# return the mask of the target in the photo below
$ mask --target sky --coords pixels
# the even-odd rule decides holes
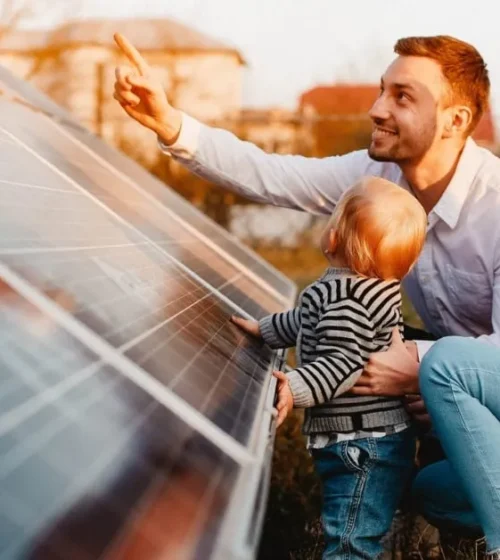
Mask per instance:
[[[413,35],[449,34],[470,42],[476,46],[487,62],[492,84],[492,108],[496,121],[500,124],[500,37],[498,19],[495,15],[494,7],[498,0],[414,0],[260,0],[66,0],[79,6],[72,13],[72,17],[170,17],[194,27],[239,49],[248,63],[244,86],[244,105],[258,107],[280,106],[294,108],[301,93],[314,85],[338,82],[377,82],[386,67],[394,58],[392,47],[399,37]],[[50,9],[47,16],[37,18],[36,25],[51,22]]]

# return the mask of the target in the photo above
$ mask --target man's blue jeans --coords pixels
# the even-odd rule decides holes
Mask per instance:
[[[414,466],[415,446],[415,432],[412,427],[402,432],[385,436],[381,438],[367,438],[343,442],[312,451],[316,469],[322,481],[323,499],[322,518],[326,544],[323,560],[352,560],[377,558],[383,550],[381,540],[388,531],[403,494],[410,482]]]
[[[485,533],[488,551],[500,550],[500,349],[479,340],[457,337],[447,337],[435,343],[422,360],[419,377],[421,392],[447,459],[425,467],[418,475],[414,483],[413,492],[417,505],[426,518],[436,526],[480,534]]]

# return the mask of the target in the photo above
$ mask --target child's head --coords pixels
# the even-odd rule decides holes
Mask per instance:
[[[401,279],[409,272],[419,255],[425,240],[427,220],[426,214],[420,203],[409,193],[399,186],[385,179],[374,177],[365,177],[349,189],[340,200],[335,209],[321,240],[321,250],[337,257],[352,270],[360,275],[385,279]]]

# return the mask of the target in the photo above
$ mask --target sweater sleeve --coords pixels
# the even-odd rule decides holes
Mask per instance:
[[[296,345],[297,338],[301,323],[300,306],[287,311],[266,316],[259,321],[260,332],[265,342],[272,348],[288,348]]]
[[[371,352],[371,345],[375,331],[373,323],[367,310],[361,303],[353,299],[346,299],[329,304],[321,316],[316,327],[317,342],[316,349],[316,358],[300,367],[293,370],[287,374],[296,407],[306,408],[322,404],[331,400],[352,388],[362,372]]]

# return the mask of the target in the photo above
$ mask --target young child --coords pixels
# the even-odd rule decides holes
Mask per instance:
[[[410,418],[399,398],[353,396],[348,393],[362,373],[371,353],[383,351],[389,348],[395,329],[403,336],[400,282],[417,260],[425,239],[427,219],[424,210],[415,198],[399,186],[381,178],[367,177],[349,189],[339,202],[322,236],[321,247],[330,265],[321,278],[306,288],[300,295],[297,308],[265,317],[258,322],[232,317],[235,323],[251,334],[262,337],[273,349],[296,346],[297,367],[286,374],[278,371],[278,426],[293,406],[305,409],[304,431],[323,487],[322,518],[326,543],[324,559],[375,559],[383,551],[381,540],[389,529],[414,465],[415,437]]]

